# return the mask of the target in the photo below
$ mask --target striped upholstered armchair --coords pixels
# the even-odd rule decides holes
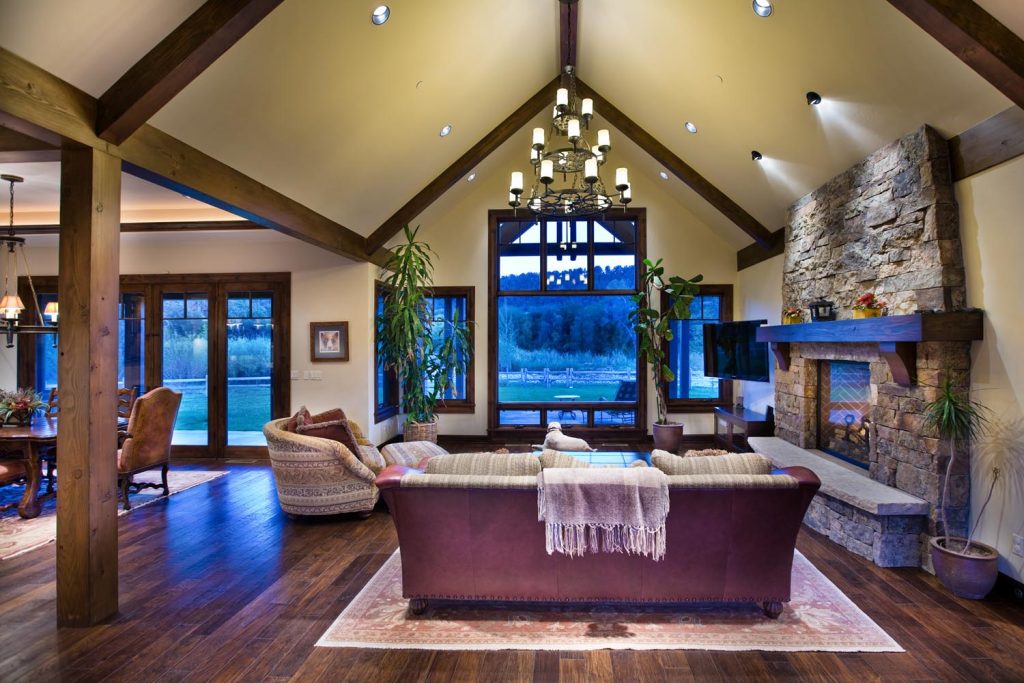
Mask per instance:
[[[287,513],[297,515],[328,515],[353,512],[369,516],[380,495],[374,483],[376,474],[360,459],[373,463],[373,453],[380,457],[375,448],[364,438],[355,423],[349,422],[357,436],[361,453],[356,455],[338,441],[290,432],[284,429],[288,418],[268,422],[263,429],[267,441],[280,507]]]

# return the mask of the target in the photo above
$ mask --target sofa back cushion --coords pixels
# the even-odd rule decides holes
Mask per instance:
[[[669,490],[680,489],[795,489],[799,487],[799,481],[794,477],[782,474],[777,475],[767,474],[698,474],[694,475],[669,475]]]
[[[459,453],[436,456],[430,459],[425,470],[425,474],[477,475],[502,477],[535,476],[541,472],[541,464],[538,457],[529,453],[500,454],[492,453]]]
[[[769,475],[773,469],[771,461],[762,455],[753,453],[731,453],[726,455],[687,457],[682,457],[660,450],[653,450],[652,455],[652,464],[668,475]]]
[[[545,449],[539,457],[541,469],[558,468],[586,468],[591,466],[589,462],[583,460],[563,452],[551,449]]]

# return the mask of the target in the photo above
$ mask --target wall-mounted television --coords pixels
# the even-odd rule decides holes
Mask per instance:
[[[709,377],[739,380],[765,382],[769,381],[769,352],[767,343],[756,341],[756,331],[759,326],[766,324],[766,320],[714,323],[703,325],[704,341],[704,374]]]

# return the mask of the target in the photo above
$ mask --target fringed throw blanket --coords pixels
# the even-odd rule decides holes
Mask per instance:
[[[665,555],[665,524],[669,508],[668,478],[659,470],[652,468],[550,468],[542,471],[538,477],[538,518],[546,525],[546,547],[548,554],[557,552],[571,556],[581,556],[586,552],[615,552],[647,556],[660,561]]]

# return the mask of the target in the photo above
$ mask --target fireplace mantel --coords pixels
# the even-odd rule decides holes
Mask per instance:
[[[757,331],[757,341],[769,342],[780,369],[789,370],[790,344],[806,342],[847,343],[869,343],[878,345],[879,353],[889,365],[895,382],[908,387],[916,381],[916,343],[934,341],[973,341],[983,339],[983,312],[979,310],[953,312],[920,312],[908,315],[830,321],[760,327]]]

